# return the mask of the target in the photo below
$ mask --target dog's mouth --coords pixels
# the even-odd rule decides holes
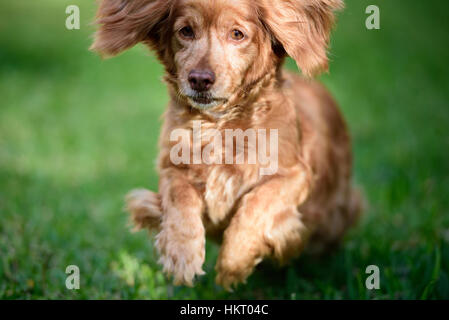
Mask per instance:
[[[198,95],[190,97],[195,103],[202,104],[210,104],[215,100],[209,95]]]
[[[189,96],[186,97],[190,99],[193,103],[202,107],[207,107],[215,105],[226,102],[226,98],[218,98],[214,97],[209,93],[197,93],[197,94]]]

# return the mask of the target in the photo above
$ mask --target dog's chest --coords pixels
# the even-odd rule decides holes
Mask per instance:
[[[256,184],[259,178],[256,166],[247,167],[243,168],[242,165],[216,165],[208,167],[207,176],[202,184],[202,192],[206,207],[206,213],[212,224],[217,225],[226,220],[227,217],[233,213],[237,203],[244,194]]]
[[[176,155],[180,157],[182,167],[186,169],[190,181],[203,196],[206,207],[206,214],[214,226],[224,221],[233,211],[240,198],[257,183],[261,176],[260,167],[267,167],[270,163],[262,165],[260,159],[270,159],[258,149],[261,137],[267,139],[267,134],[261,135],[257,130],[247,129],[218,129],[212,124],[200,121],[193,123],[189,129],[185,129],[185,135],[184,144],[178,143]],[[265,144],[264,152],[272,146],[264,140]],[[188,152],[187,156],[181,152]]]

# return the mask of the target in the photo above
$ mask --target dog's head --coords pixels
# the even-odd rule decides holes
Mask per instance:
[[[343,6],[342,0],[103,0],[98,11],[97,21],[100,25],[92,49],[106,56],[112,56],[141,42],[150,46],[162,61],[177,95],[196,108],[206,109],[223,104],[238,92],[244,92],[259,81],[267,74],[277,69],[286,55],[291,56],[305,75],[312,75],[327,68],[327,48],[330,31],[334,21],[333,12]]]

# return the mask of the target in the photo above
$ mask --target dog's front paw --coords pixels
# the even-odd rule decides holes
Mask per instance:
[[[159,194],[150,191],[145,189],[138,189],[130,192],[126,197],[126,210],[130,213],[132,221],[135,227],[135,230],[139,230],[144,228],[151,229],[158,229],[160,224],[160,220],[162,215],[161,198]]]
[[[236,258],[236,259],[220,256],[217,262],[216,269],[217,274],[216,279],[216,283],[224,288],[229,291],[232,291],[232,288],[236,286],[240,283],[246,283],[246,280],[252,272],[254,268],[262,259],[249,259],[248,257]]]
[[[193,238],[191,237],[182,239],[179,235],[172,234],[163,229],[157,236],[156,243],[156,247],[160,255],[159,264],[163,265],[163,271],[169,276],[173,276],[173,281],[175,285],[183,285],[192,286],[196,275],[200,276],[206,273],[201,269],[205,259],[205,242],[204,238],[198,237]]]

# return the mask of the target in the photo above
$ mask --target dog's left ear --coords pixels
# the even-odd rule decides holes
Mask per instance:
[[[320,72],[328,69],[327,49],[329,41],[329,35],[334,23],[334,12],[344,7],[343,0],[259,0],[260,7],[259,8],[262,21],[274,38],[273,41],[281,44],[287,54],[295,60],[298,66],[306,76],[311,76]]]
[[[113,56],[123,51],[132,47],[140,42],[145,42],[156,48],[160,41],[162,25],[163,20],[167,18],[170,12],[172,1],[166,0],[102,0],[97,13],[96,23],[99,24],[99,28],[95,35],[95,39],[90,49],[99,53],[103,56]]]

